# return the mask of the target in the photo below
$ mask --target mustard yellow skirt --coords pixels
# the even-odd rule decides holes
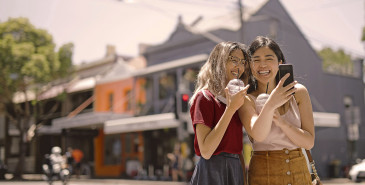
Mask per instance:
[[[300,148],[292,150],[286,150],[288,149],[273,151],[253,151],[252,156],[249,167],[248,175],[249,185],[312,185],[310,173],[308,169],[305,157]]]

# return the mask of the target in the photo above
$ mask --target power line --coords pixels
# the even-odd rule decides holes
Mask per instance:
[[[191,11],[189,13],[189,8],[186,8],[188,6],[195,7],[206,7],[203,9],[225,9],[223,10],[222,11],[222,15],[223,14],[230,10],[237,8],[237,6],[235,7],[232,1],[232,0],[227,1],[223,3],[221,2],[213,2],[201,0],[177,0],[173,1],[169,0],[143,0],[139,1],[131,1],[130,4],[134,4],[138,6],[146,8],[162,14],[170,19],[176,19],[177,16],[181,15],[185,16],[194,15],[203,15],[198,13],[200,13],[201,12]],[[165,8],[166,5],[165,6],[161,6],[163,3],[168,3],[172,5],[172,8],[168,9]],[[185,11],[179,11],[179,8],[185,8],[184,10]]]
[[[215,8],[225,8],[229,9],[234,8],[234,2],[230,0],[229,2],[224,2],[220,1],[220,2],[213,1],[195,0],[173,0],[175,1],[167,0],[156,0],[152,1],[148,0],[150,1],[143,1],[146,2],[150,2],[154,3],[160,1],[160,2],[162,1],[170,3],[175,3],[184,4],[190,6],[195,6],[193,7],[199,6],[207,6]],[[206,8],[208,7],[204,7]]]
[[[176,0],[172,3],[184,4],[191,6],[197,6],[197,4],[201,6],[207,6],[215,8],[218,6],[220,7],[224,7],[228,9],[232,9],[237,10],[238,6],[237,2],[229,1],[224,2],[224,6],[222,6],[222,1],[213,0],[209,1],[203,0]],[[345,50],[360,56],[365,56],[358,51],[348,48],[341,43],[333,41],[333,40],[325,36],[315,30],[310,31],[319,35],[325,39],[316,38],[310,35],[304,34],[303,30],[299,28],[299,29],[307,39],[314,41],[322,45],[328,45],[332,46],[341,47]],[[152,1],[145,1],[142,3],[140,5],[166,15],[167,17],[171,18],[176,19],[179,13],[173,13],[170,11],[163,8],[163,6],[158,6],[158,2],[167,2],[171,3],[171,1],[167,0],[154,0]],[[344,3],[352,3],[360,1],[358,0],[351,0],[353,1],[345,0],[339,0],[341,1],[331,2],[321,5],[321,7],[327,8],[340,5]],[[280,19],[280,24],[284,26],[279,28],[285,30],[285,26],[291,26],[291,22],[287,22]],[[303,25],[298,24],[294,21],[293,16],[289,15],[293,20],[296,27],[303,26]],[[277,13],[272,9],[266,9],[273,14]],[[222,15],[214,17],[216,18],[225,16],[227,15]],[[191,13],[185,13],[182,15],[188,15]],[[300,11],[306,10],[305,8]],[[295,10],[296,13],[299,10]],[[290,30],[289,33],[290,35]]]

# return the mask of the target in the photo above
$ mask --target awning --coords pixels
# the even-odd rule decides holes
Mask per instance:
[[[123,133],[128,132],[140,131],[149,130],[153,130],[167,128],[175,128],[179,126],[180,122],[175,118],[175,114],[173,113],[166,113],[162,114],[152,115],[138,117],[134,117],[121,119],[116,120],[106,121],[104,127],[104,133],[107,134]]]
[[[61,134],[61,128],[57,127],[55,127],[47,125],[44,125],[36,129],[37,134],[48,135]]]
[[[79,114],[71,118],[65,117],[54,119],[52,121],[52,125],[53,127],[62,128],[89,128],[102,127],[106,121],[124,118],[131,117],[130,115],[126,114],[122,114],[107,112],[108,113],[96,112],[91,112],[87,113]]]
[[[340,125],[340,114],[336,113],[318,112],[313,112],[314,124],[317,127],[339,127]]]
[[[94,78],[96,77],[90,77],[86,78],[78,80],[75,82],[70,83],[66,91],[69,93],[80,91],[88,89],[90,89],[94,88],[96,79]]]
[[[201,63],[205,62],[209,56],[206,54],[200,54],[196,55],[180,59],[174,60],[160,64],[158,64],[141,69],[133,73],[134,76],[142,76],[150,74],[155,73],[162,71],[164,71],[175,68],[179,68],[185,66],[194,64]]]
[[[37,99],[39,100],[43,100],[53,98],[57,96],[65,91],[68,93],[70,93],[85,90],[94,88],[96,80],[95,77],[87,77],[89,78],[79,79],[75,80],[68,83],[67,83],[56,85],[51,86],[51,87],[46,86],[42,87],[45,88],[45,91],[38,95]],[[34,91],[28,90],[26,96],[27,94],[27,99],[24,97],[26,97],[24,93],[22,92],[17,92],[14,94],[13,101],[17,103],[20,103],[26,101],[34,100],[37,96]]]

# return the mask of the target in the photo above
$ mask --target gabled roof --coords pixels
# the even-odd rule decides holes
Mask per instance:
[[[144,45],[143,51],[139,51],[143,54],[153,52],[157,50],[174,47],[176,43],[178,45],[184,42],[188,42],[195,39],[199,39],[203,37],[216,43],[224,41],[224,39],[220,38],[212,33],[218,30],[227,30],[235,32],[240,29],[241,25],[239,8],[229,13],[222,16],[211,18],[198,17],[192,24],[188,24],[183,22],[183,18],[179,17],[177,26],[165,42],[155,45]],[[251,2],[243,8],[243,13],[242,18],[246,21],[250,20],[251,16],[253,15],[267,3],[270,1],[268,0],[258,0]],[[190,38],[187,40],[183,40],[183,41],[175,39],[179,33],[185,34],[189,33],[193,36],[187,36],[183,38]]]
[[[170,69],[174,69],[185,66],[192,65],[204,61],[208,58],[208,54],[202,54],[198,55],[195,55],[180,59],[169,61],[162,64],[159,64],[143,68],[137,69],[131,68],[131,66],[123,62],[116,64],[116,67],[107,75],[103,78],[99,80],[97,80],[96,84],[100,84],[117,81],[132,78],[143,76],[146,76],[155,73],[168,70]]]
[[[128,78],[132,76],[133,71],[135,71],[136,70],[134,66],[130,65],[122,59],[118,59],[118,60],[113,66],[108,73],[98,80],[97,80],[96,84],[106,83],[111,82],[122,79]]]
[[[228,14],[222,16],[216,17],[210,19],[206,19],[202,18],[199,22],[194,24],[194,26],[189,26],[191,27],[195,30],[199,30],[201,32],[207,32],[220,29],[225,29],[233,31],[237,31],[240,27],[240,13],[238,7],[237,9]],[[243,14],[242,19],[245,21],[249,20],[251,16],[255,14],[258,10],[264,6],[269,0],[255,0],[257,1],[247,2],[249,4],[243,7]]]

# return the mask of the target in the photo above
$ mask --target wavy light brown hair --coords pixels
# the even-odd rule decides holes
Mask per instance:
[[[250,71],[248,61],[250,60],[246,50],[246,46],[244,44],[237,42],[232,42],[228,41],[226,42],[222,42],[216,45],[211,52],[209,57],[199,72],[195,86],[195,90],[193,95],[190,100],[190,104],[192,104],[198,92],[204,89],[208,90],[216,97],[220,95],[224,96],[225,92],[224,90],[227,83],[226,72],[226,66],[229,57],[233,50],[241,50],[243,53],[245,61],[246,59],[245,66],[245,72],[241,75],[240,79],[244,81],[247,85],[247,79],[250,75]]]

